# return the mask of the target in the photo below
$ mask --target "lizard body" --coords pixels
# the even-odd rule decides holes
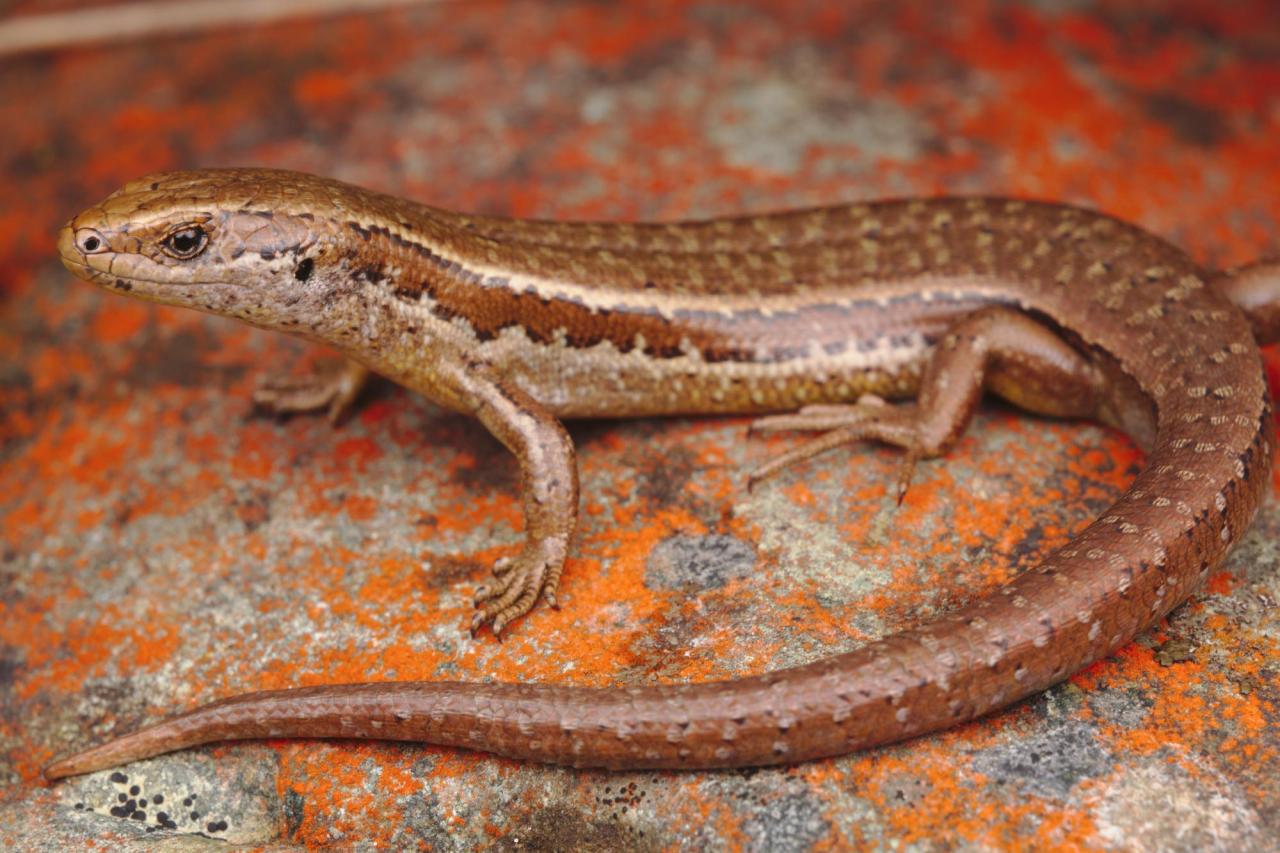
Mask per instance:
[[[520,461],[526,545],[479,595],[477,621],[499,630],[542,598],[553,603],[576,517],[579,490],[573,448],[559,418],[794,411],[761,420],[760,428],[829,431],[757,472],[761,476],[838,444],[871,438],[904,448],[900,495],[916,459],[944,452],[962,431],[985,389],[1039,414],[1095,418],[1129,432],[1148,452],[1146,467],[1106,513],[1032,571],[938,621],[805,666],[734,681],[621,689],[586,689],[550,685],[411,682],[316,687],[233,696],[54,763],[45,772],[55,779],[213,740],[287,736],[366,737],[449,744],[553,763],[614,768],[743,766],[841,754],[966,721],[1052,685],[1132,639],[1187,598],[1248,527],[1269,480],[1274,426],[1257,345],[1280,338],[1280,265],[1262,263],[1232,273],[1210,273],[1160,238],[1108,216],[1064,205],[995,198],[893,200],[751,217],[668,224],[562,223],[461,215],[306,175],[264,169],[157,174],[132,183],[67,224],[58,247],[68,269],[108,290],[225,315],[333,345],[353,366],[324,388],[266,387],[262,399],[281,410],[346,406],[370,369],[482,422]]]

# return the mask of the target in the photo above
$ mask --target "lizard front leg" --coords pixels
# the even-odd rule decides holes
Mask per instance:
[[[351,409],[370,377],[370,371],[360,363],[348,358],[340,360],[329,360],[319,364],[302,376],[291,376],[280,374],[269,374],[261,380],[253,395],[253,403],[259,408],[278,414],[306,413],[325,410],[331,422],[336,423]]]
[[[477,612],[470,625],[473,632],[489,621],[495,633],[533,608],[540,594],[552,607],[556,606],[556,592],[577,517],[578,489],[576,461],[571,440],[560,422],[527,393],[500,378],[482,362],[470,362],[442,372],[451,405],[474,416],[517,457],[521,472],[521,494],[526,525],[525,544],[519,555],[499,560],[493,567],[494,581],[476,590]],[[368,369],[350,358],[340,362],[329,363],[301,378],[269,378],[260,385],[254,397],[255,404],[280,414],[327,410],[331,420],[338,420],[351,406],[371,375]]]
[[[503,445],[515,455],[520,467],[520,487],[526,526],[524,546],[518,555],[498,561],[494,568],[494,583],[480,587],[476,595],[477,611],[470,626],[473,632],[489,621],[496,635],[514,619],[527,613],[536,603],[540,594],[552,607],[557,606],[556,592],[577,518],[579,488],[575,454],[571,439],[559,420],[529,394],[500,377],[483,364],[472,362],[459,370],[455,379],[459,399]]]

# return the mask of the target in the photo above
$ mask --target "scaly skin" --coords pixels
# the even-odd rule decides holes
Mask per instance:
[[[1236,273],[1207,274],[1171,245],[1131,225],[1074,207],[1000,199],[901,200],[745,218],[662,225],[533,222],[458,215],[310,176],[262,169],[160,174],[136,181],[68,223],[58,247],[71,271],[110,290],[234,317],[336,346],[357,363],[330,386],[265,388],[262,399],[280,409],[343,408],[369,368],[482,421],[520,460],[528,541],[517,558],[499,565],[476,618],[500,629],[543,597],[552,601],[577,515],[577,468],[559,417],[795,411],[760,422],[761,428],[834,430],[783,458],[786,465],[842,442],[871,438],[904,447],[903,488],[915,458],[941,453],[960,435],[983,389],[1043,414],[1093,417],[1127,430],[1149,449],[1146,467],[1113,507],[1037,568],[944,619],[805,666],[727,682],[602,690],[527,684],[385,683],[273,691],[229,698],[51,764],[45,775],[60,778],[210,741],[285,736],[363,737],[449,744],[551,763],[614,768],[744,766],[836,755],[966,721],[1050,686],[1122,645],[1184,601],[1247,529],[1268,481],[1272,455],[1270,405],[1254,333],[1266,342],[1279,335],[1280,266],[1263,263]]]

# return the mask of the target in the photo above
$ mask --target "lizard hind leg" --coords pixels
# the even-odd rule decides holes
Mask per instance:
[[[992,306],[961,319],[944,335],[930,355],[916,402],[890,404],[868,394],[852,405],[807,406],[796,413],[763,418],[753,428],[759,431],[798,430],[831,430],[772,459],[749,475],[750,487],[788,467],[848,443],[872,439],[904,450],[897,483],[897,499],[900,504],[911,482],[917,460],[944,454],[965,431],[984,390],[990,390],[1028,411],[1060,417],[1082,417],[1096,414],[1104,388],[1100,372],[1051,328],[1014,309]]]
[[[784,429],[829,430],[824,433],[772,458],[749,475],[749,489],[784,469],[835,448],[858,441],[874,440],[901,448],[904,454],[898,477],[898,503],[902,500],[912,478],[916,462],[920,457],[917,434],[917,415],[914,404],[881,405],[872,407],[879,410],[871,414],[861,407],[867,404],[859,403],[848,407],[848,412],[842,416],[826,414],[808,420],[804,409],[795,416],[779,416],[777,422],[770,418],[762,419],[755,428],[759,431],[778,431]],[[790,417],[795,417],[794,426],[778,426]]]

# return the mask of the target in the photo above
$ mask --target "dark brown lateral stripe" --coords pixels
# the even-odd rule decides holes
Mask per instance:
[[[506,328],[519,327],[535,342],[548,345],[561,337],[565,346],[584,349],[608,341],[621,352],[631,352],[642,337],[646,356],[663,359],[674,358],[695,349],[707,363],[781,363],[810,357],[809,341],[834,357],[856,340],[860,352],[875,349],[887,338],[891,349],[915,345],[912,336],[860,328],[857,318],[865,319],[870,301],[856,301],[850,304],[816,303],[770,317],[756,308],[727,313],[677,309],[669,319],[654,308],[622,305],[593,309],[573,299],[545,297],[532,290],[517,293],[503,287],[483,288],[446,277],[421,283],[419,291],[433,301],[433,313],[444,321],[465,320],[480,341],[491,341]],[[940,333],[951,318],[992,301],[979,293],[960,297],[926,300],[914,295],[891,299],[895,307],[916,306],[915,325],[928,329],[926,340]],[[792,328],[780,338],[807,341],[805,346],[757,347],[754,341],[778,339],[780,328]],[[404,301],[417,302],[419,289],[401,284],[394,293]]]
[[[433,300],[433,313],[444,321],[465,320],[480,341],[491,341],[507,328],[520,327],[537,343],[550,344],[562,337],[565,347],[588,348],[608,341],[621,352],[632,352],[641,338],[646,356],[661,359],[674,358],[696,350],[706,362],[777,364],[809,357],[809,341],[830,355],[845,350],[853,341],[863,353],[877,348],[888,333],[890,348],[913,346],[913,338],[881,328],[874,333],[859,328],[867,318],[913,306],[912,322],[938,323],[991,301],[984,293],[938,293],[927,300],[917,293],[876,300],[854,300],[843,306],[829,301],[771,314],[756,308],[741,308],[728,314],[714,310],[676,309],[666,317],[657,308],[631,305],[593,307],[571,296],[546,297],[530,286],[516,293],[507,275],[479,273],[385,227],[350,220],[344,224],[364,241],[384,240],[398,252],[425,260],[427,267],[395,283],[395,296],[411,303],[421,294]],[[794,328],[792,340],[806,341],[804,346],[758,347],[755,341],[776,339],[783,327]],[[374,270],[361,270],[364,280],[378,280]],[[859,313],[864,318],[861,324],[854,322]]]

